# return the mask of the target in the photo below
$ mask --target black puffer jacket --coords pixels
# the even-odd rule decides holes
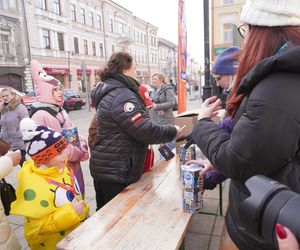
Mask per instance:
[[[259,244],[243,234],[239,229],[243,229],[238,212],[239,203],[249,196],[244,184],[245,180],[257,174],[263,174],[288,185],[294,191],[300,193],[300,166],[299,161],[300,137],[300,47],[296,47],[261,61],[253,70],[249,72],[243,80],[239,89],[239,93],[245,93],[247,96],[241,104],[235,117],[235,124],[231,135],[224,131],[210,119],[206,118],[199,121],[193,132],[193,137],[197,144],[216,169],[226,176],[232,179],[229,195],[230,205],[226,220],[229,233],[240,249],[272,249],[269,245]],[[250,246],[244,242],[250,242]],[[269,226],[274,228],[275,224]]]
[[[123,83],[113,79],[108,79],[106,82],[97,86],[92,95],[92,100],[97,110],[97,134],[94,147],[90,159],[90,165],[91,175],[98,181],[112,183],[132,183],[137,181],[142,176],[146,153],[148,144],[152,144],[163,143],[171,141],[175,138],[177,132],[175,126],[159,126],[151,121],[144,107],[133,91],[132,91]]]

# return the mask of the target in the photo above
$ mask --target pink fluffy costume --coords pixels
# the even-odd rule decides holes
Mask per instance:
[[[64,102],[59,102],[53,98],[53,87],[61,85],[60,81],[52,76],[46,74],[46,73],[39,62],[35,60],[31,60],[31,72],[34,84],[35,90],[35,94],[38,102],[33,104],[31,108],[32,112],[31,111],[32,118],[37,124],[41,125],[45,125],[49,127],[58,132],[61,132],[65,128],[69,128],[73,127],[73,126],[67,113],[62,107]],[[81,147],[79,148],[73,145],[69,144],[66,150],[68,158],[68,166],[72,168],[77,179],[79,184],[82,195],[84,195],[84,182],[82,170],[80,165],[80,161],[86,161],[89,157],[87,147],[86,140],[80,136],[80,141]]]

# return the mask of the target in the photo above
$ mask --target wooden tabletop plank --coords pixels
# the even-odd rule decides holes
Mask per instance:
[[[162,246],[166,249],[175,249],[179,247],[190,219],[191,215],[183,212],[182,207],[182,203],[181,184],[179,178],[179,170],[176,164],[175,158],[167,162],[163,160],[153,168],[153,170],[143,175],[141,179],[136,183],[132,184],[76,229],[57,245],[57,249],[150,249],[163,249],[159,246]]]

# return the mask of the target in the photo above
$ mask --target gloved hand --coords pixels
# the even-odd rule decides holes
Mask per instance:
[[[192,136],[192,134],[190,134],[188,135],[180,136],[176,141],[176,142],[180,142],[186,140],[187,142],[184,147],[185,149],[189,148],[192,144],[195,144],[194,140]]]

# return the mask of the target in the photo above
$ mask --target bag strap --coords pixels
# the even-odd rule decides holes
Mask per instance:
[[[2,177],[2,181],[5,186],[7,185],[7,183],[4,177],[3,179]]]

